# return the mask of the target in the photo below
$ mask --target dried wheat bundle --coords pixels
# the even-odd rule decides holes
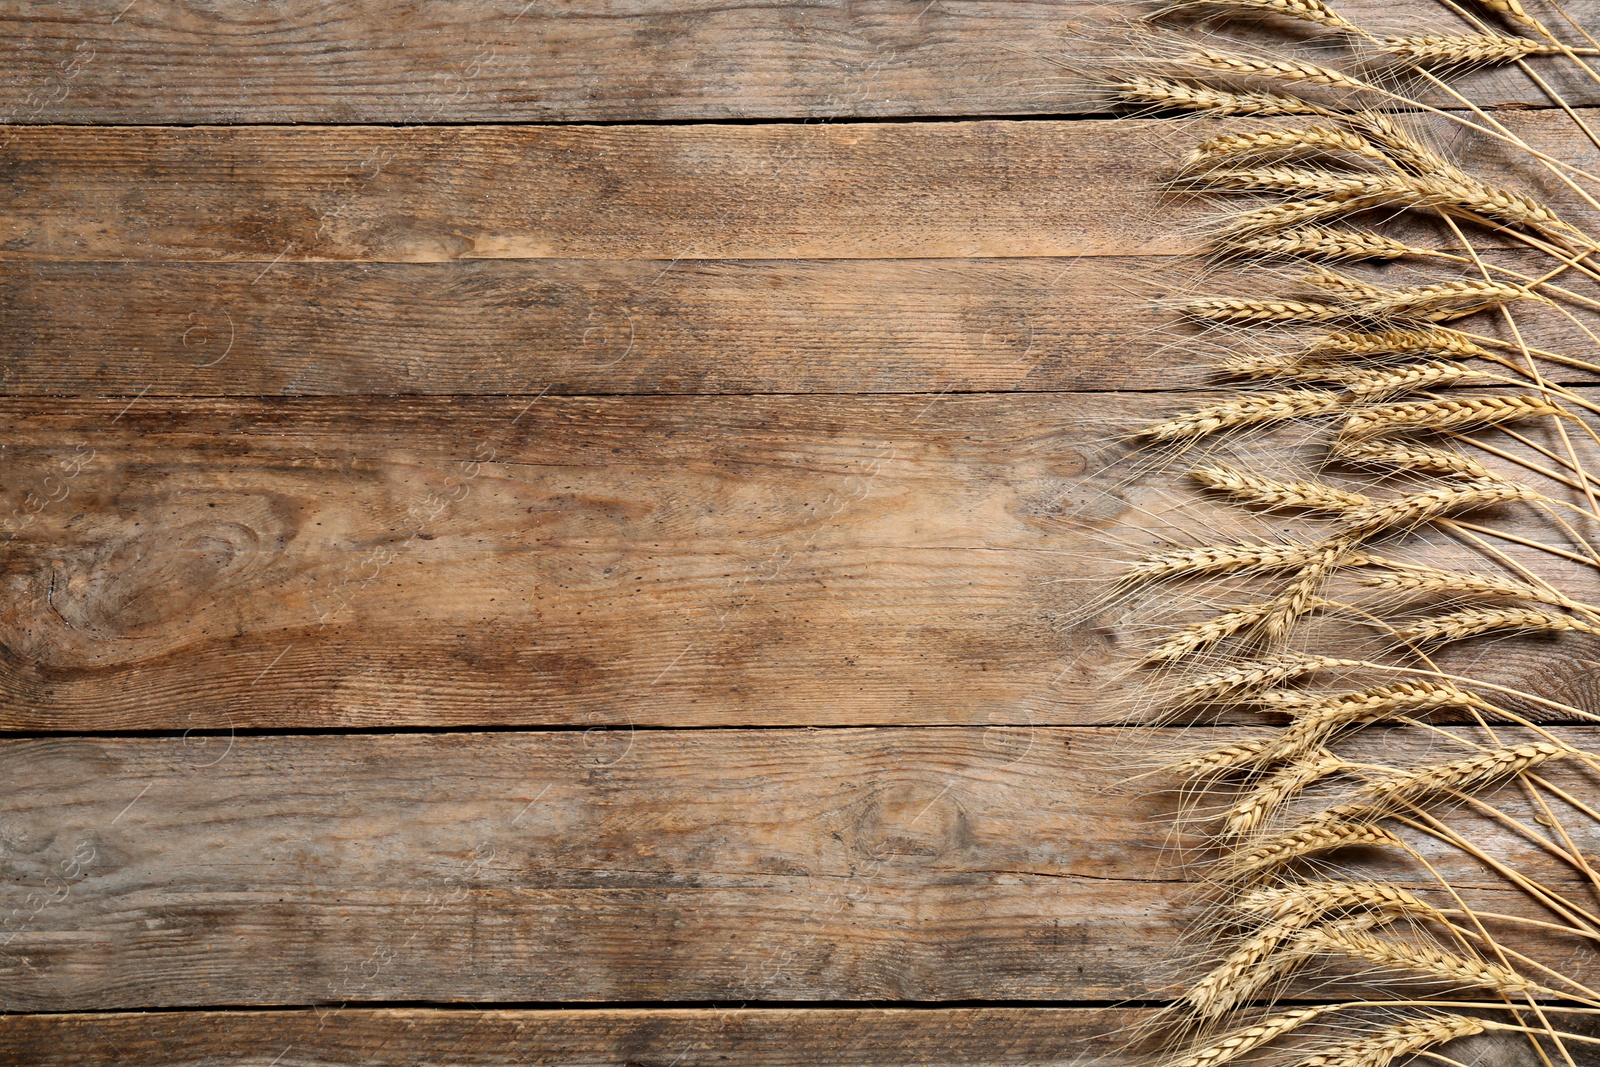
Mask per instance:
[[[1600,143],[1589,121],[1555,87],[1600,82],[1596,44],[1563,8],[1531,13],[1518,0],[1420,1],[1374,26],[1324,0],[1176,0],[1152,13],[1107,86],[1140,113],[1181,115],[1192,143],[1174,147],[1168,188],[1206,205],[1203,287],[1169,300],[1177,333],[1231,390],[1139,429],[1173,487],[1196,485],[1194,530],[1220,531],[1132,561],[1118,589],[1123,596],[1193,607],[1199,618],[1159,625],[1135,668],[1161,714],[1225,715],[1257,724],[1246,734],[1172,753],[1160,769],[1201,849],[1210,958],[1163,1021],[1162,1067],[1211,1067],[1244,1062],[1321,1067],[1377,1067],[1415,1056],[1452,1064],[1449,1042],[1493,1031],[1527,1043],[1530,1062],[1577,1067],[1574,1051],[1600,1044],[1570,1017],[1600,1007],[1575,960],[1600,950],[1600,858],[1587,851],[1600,829],[1599,757],[1588,751],[1596,710],[1525,669],[1559,648],[1564,661],[1599,665],[1600,614],[1586,585],[1600,579],[1600,406],[1573,378],[1600,374],[1600,275],[1600,178],[1579,151]],[[1523,72],[1578,135],[1525,141],[1520,125],[1474,102],[1451,77],[1490,64]],[[1288,990],[1317,1004],[1275,1006]]]

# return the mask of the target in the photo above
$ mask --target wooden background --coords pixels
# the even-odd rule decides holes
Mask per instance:
[[[845,0],[695,7],[662,0],[236,0],[0,1],[0,420],[0,729],[0,1062],[24,1064],[1023,1064],[1127,1062],[1115,1036],[1178,987],[1179,935],[1197,906],[1155,799],[1126,796],[1116,784],[1136,750],[1118,677],[1139,634],[1089,598],[1175,498],[1131,473],[1118,435],[1205,382],[1160,347],[1151,301],[1189,243],[1151,182],[1210,123],[1112,121],[1073,70],[1121,7],[1064,0]],[[1475,84],[1532,138],[1566,137],[1533,89],[1497,72]],[[1557,693],[1593,699],[1586,659],[1543,651],[1531,659]]]

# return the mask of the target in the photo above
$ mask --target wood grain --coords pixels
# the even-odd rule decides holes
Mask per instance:
[[[1169,744],[1201,746],[1239,737],[1239,730],[1193,728],[1176,742],[1125,729],[1017,728],[579,732],[15,740],[0,743],[4,950],[0,954],[0,1003],[13,1010],[429,1001],[1155,999],[1172,994],[1189,973],[1177,938],[1203,906],[1169,822],[1173,797],[1121,788],[1123,776]],[[1526,907],[1492,874],[1435,842],[1417,846],[1469,901],[1501,911]],[[1581,895],[1583,888],[1525,839],[1460,819],[1455,823],[1517,868]],[[1437,737],[1388,732],[1348,744],[1351,759],[1396,763],[1440,759]],[[1517,943],[1553,965],[1593,974],[1587,948],[1520,935]],[[1367,876],[1423,884],[1429,876],[1399,853],[1372,854],[1361,865]],[[1600,846],[1600,828],[1573,827],[1580,847]],[[1548,772],[1570,786],[1583,774],[1554,764]],[[1500,795],[1513,813],[1528,802],[1511,789]],[[1576,728],[1573,742],[1593,745],[1594,729]]]
[[[0,11],[0,63],[11,73],[0,96],[0,115],[8,122],[198,124],[284,122],[413,124],[1050,114],[1104,111],[1105,101],[1087,86],[1082,67],[1115,53],[1115,24],[1154,5],[1073,0],[1047,5],[1008,0],[942,0],[919,5],[875,0],[845,4],[728,5],[709,9],[659,1],[579,7],[503,0],[488,4],[290,0],[263,7],[244,0],[218,0],[199,10],[174,0],[96,0],[58,12],[11,0]],[[1378,0],[1349,0],[1339,9],[1381,32],[1460,25],[1443,7],[1418,8],[1409,20]],[[1548,106],[1548,98],[1516,70],[1499,69],[1464,79],[1477,103]],[[1540,73],[1576,104],[1599,100],[1593,83],[1563,64],[1549,62]],[[1593,2],[1563,5],[1592,25]]]
[[[1087,1053],[1108,1065],[1137,1061],[1109,1035],[1143,1017],[1143,1012],[1101,1008],[793,1009],[727,1009],[475,1010],[329,1008],[303,1011],[0,1016],[0,1057],[41,1067],[73,1067],[92,1062],[203,1065],[207,1067],[268,1067],[278,1055],[278,1067],[338,1064],[348,1067],[399,1067],[423,1062],[469,1067],[555,1062],[568,1067],[639,1065],[693,1067],[732,1062],[758,1067],[912,1067],[1069,1067]]]
[[[1192,253],[1201,243],[1191,226],[1202,214],[1162,191],[1158,183],[1188,145],[1241,122],[1130,120],[1124,122],[980,121],[939,123],[721,126],[310,128],[306,127],[117,128],[18,127],[7,150],[8,210],[0,222],[0,262],[220,261],[274,264],[323,261],[433,263],[483,259],[722,260],[1135,256]],[[1559,112],[1507,114],[1505,124],[1535,147],[1580,166],[1600,167],[1600,154]],[[1493,143],[1473,145],[1474,173],[1536,193],[1560,209],[1576,195]],[[1107,176],[1105,160],[1118,160],[1118,174]]]
[[[1187,329],[1157,298],[1194,290],[1193,264],[1133,257],[947,260],[630,261],[494,260],[446,264],[281,264],[263,274],[259,264],[0,264],[0,384],[10,394],[226,395],[863,393],[1193,389],[1217,384],[1204,356],[1187,360],[1167,345]],[[1519,314],[1519,328],[1531,345],[1581,355],[1593,344],[1575,323],[1555,312],[1537,309]],[[1485,252],[1486,261],[1536,275],[1548,268],[1536,254]],[[1504,339],[1510,332],[1497,317],[1485,315],[1464,325]],[[1551,365],[1552,381],[1584,380],[1592,375]],[[1213,279],[1201,283],[1208,295],[1242,288]]]
[[[1105,722],[1127,713],[1117,681],[1148,632],[1150,614],[1095,602],[1122,560],[1208,532],[1272,538],[1293,527],[1178,490],[1182,472],[1140,474],[1119,434],[1194,401],[1133,394],[1061,401],[1050,396],[475,398],[232,400],[10,400],[0,407],[8,456],[0,513],[7,545],[0,623],[0,726],[31,730],[192,729],[520,724],[652,725]],[[1591,696],[1585,637],[1512,644],[1495,657],[1512,675],[1537,668],[1547,695]],[[1524,534],[1554,536],[1534,519]]]

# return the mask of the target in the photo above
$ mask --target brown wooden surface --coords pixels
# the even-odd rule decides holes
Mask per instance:
[[[337,1063],[346,1067],[402,1067],[420,1062],[458,1067],[495,1067],[508,1063],[547,1063],[575,1067],[614,1067],[619,1064],[687,1067],[734,1062],[759,1067],[859,1067],[863,1064],[945,1067],[1045,1067],[1080,1064],[1087,1053],[1107,1065],[1138,1061],[1109,1036],[1141,1018],[1140,1012],[1096,1008],[800,1009],[738,1009],[454,1010],[329,1008],[314,1010],[262,1012],[198,1012],[0,1017],[0,1055],[38,1067],[79,1067],[87,1063],[183,1064],[207,1067],[308,1067]]]
[[[1144,550],[1191,542],[1197,518],[1180,469],[1139,476],[1118,437],[1149,418],[1196,402],[1157,395],[989,396],[492,398],[228,400],[9,400],[2,405],[8,462],[0,515],[8,539],[0,620],[0,724],[26,730],[289,728],[468,724],[815,725],[1109,722],[1130,713],[1117,687],[1151,620],[1147,613],[1094,606],[1108,576]],[[1505,656],[1512,673],[1539,662],[1549,692],[1589,693],[1588,643],[1581,638]],[[1281,524],[1215,505],[1204,522],[1242,537],[1274,537]]]
[[[49,7],[0,3],[0,732],[0,1062],[276,1066],[386,1063],[839,1064],[1127,1062],[1113,1034],[1138,1016],[1096,1008],[937,1007],[940,1002],[1160,1000],[1176,990],[1198,895],[1171,848],[1168,797],[1124,795],[1116,784],[1162,735],[1101,727],[1134,708],[1117,678],[1145,633],[1132,614],[1090,602],[1122,558],[1174,538],[1175,477],[1130,466],[1118,437],[1208,379],[1160,350],[1154,299],[1193,280],[1191,209],[1155,191],[1170,158],[1216,123],[995,120],[1104,112],[1072,64],[1106,54],[1103,29],[1126,6],[957,0],[812,6],[414,4],[138,0]],[[1494,678],[1592,704],[1592,644],[1582,639],[1501,648]],[[1483,72],[1472,91],[1489,105],[1548,106],[1519,74]],[[1540,146],[1595,162],[1548,114],[1505,115]],[[1515,909],[1481,872],[1431,850],[1471,899]],[[1272,537],[1278,524],[1214,509],[1217,528]],[[795,1009],[813,1001],[922,1002],[924,1009]],[[1347,5],[1374,26],[1396,16],[1374,0]],[[1592,84],[1556,77],[1576,103],[1600,103]],[[1484,831],[1525,865],[1540,865],[1527,846]],[[1529,183],[1488,152],[1481,165]],[[1572,340],[1557,320],[1537,340]]]
[[[1127,729],[1002,728],[740,731],[630,731],[364,736],[13,740],[0,745],[4,871],[21,898],[0,919],[0,998],[13,1009],[50,1011],[247,1004],[709,1000],[1148,1000],[1172,994],[1187,974],[1180,937],[1200,913],[1201,895],[1168,822],[1174,799],[1120,786],[1159,743]],[[1522,909],[1497,877],[1441,845],[1418,846],[1474,906]],[[1582,897],[1584,887],[1530,843],[1484,824],[1473,836],[1517,867]],[[1399,764],[1439,756],[1436,737],[1389,732],[1348,747],[1353,759]],[[1578,976],[1594,973],[1591,952],[1558,939],[1531,951]],[[1402,857],[1373,856],[1368,875],[1426,885],[1427,873]],[[1241,736],[1228,728],[1192,730],[1183,741],[1196,747]],[[1569,785],[1590,778],[1558,764],[1547,772]],[[1501,803],[1520,812],[1527,802],[1509,790]],[[1574,829],[1582,846],[1600,831]]]
[[[0,10],[0,66],[11,72],[0,98],[0,116],[7,122],[122,123],[478,123],[1055,114],[1105,110],[1103,100],[1086,86],[1083,66],[1119,54],[1114,35],[1117,22],[1158,5],[1067,0],[1053,5],[1000,0],[696,6],[659,0],[577,6],[512,0],[489,3],[290,0],[268,6],[224,0],[196,9],[175,0],[95,0],[63,10],[9,0]],[[1396,8],[1379,0],[1349,0],[1338,7],[1378,32],[1440,30],[1461,24],[1440,7]],[[1466,79],[1481,104],[1549,104],[1543,93],[1515,70],[1500,69]],[[1596,102],[1595,84],[1563,64],[1547,64],[1539,70],[1574,103]],[[1593,2],[1564,5],[1582,20],[1593,21]]]
[[[1156,298],[1206,285],[1193,260],[1162,257],[1197,248],[1197,205],[1168,199],[1157,187],[1173,154],[1217,127],[1207,123],[981,122],[897,125],[332,130],[313,128],[118,129],[30,128],[15,131],[10,213],[0,219],[0,374],[9,393],[213,394],[927,392],[1176,388],[1204,382],[1203,367],[1173,367]],[[1537,144],[1600,163],[1591,145],[1574,146],[1553,117],[1543,113],[1507,119]],[[1569,321],[1547,314],[1529,336],[1550,348],[1581,348],[1589,342]],[[1107,176],[1105,158],[1126,166]]]

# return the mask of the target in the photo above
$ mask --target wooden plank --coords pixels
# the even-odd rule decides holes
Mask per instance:
[[[10,394],[192,395],[873,393],[1197,388],[1217,381],[1202,357],[1188,362],[1168,345],[1186,329],[1156,298],[1192,287],[1193,262],[1099,257],[967,260],[649,261],[488,260],[451,264],[281,264],[264,273],[259,264],[0,264],[0,347],[4,389]],[[1519,327],[1534,346],[1582,354],[1593,344],[1570,318],[1542,309],[1519,313]],[[1535,276],[1548,268],[1539,256],[1500,250],[1485,259]],[[1509,331],[1496,315],[1464,325],[1505,338]],[[1546,368],[1556,381],[1592,377],[1568,368]],[[1238,290],[1213,278],[1207,294]]]
[[[1178,936],[1198,915],[1202,897],[1179,862],[1192,842],[1171,828],[1172,796],[1118,789],[1127,771],[1172,741],[1125,729],[969,728],[937,729],[583,732],[10,740],[0,744],[5,841],[0,1000],[11,1011],[411,1002],[1153,999],[1171,995],[1188,977]],[[1495,875],[1432,841],[1417,846],[1472,904],[1498,911],[1523,908]],[[1456,824],[1517,868],[1581,896],[1586,888],[1522,838],[1465,820]],[[1437,736],[1387,731],[1349,744],[1351,759],[1397,763],[1441,758]],[[1594,969],[1587,948],[1518,936],[1524,950],[1582,977]],[[1427,882],[1424,870],[1398,853],[1366,856],[1363,876]],[[1186,747],[1239,738],[1239,730],[1194,728],[1180,735]],[[1600,829],[1589,823],[1572,828],[1580,848],[1600,847]],[[1528,802],[1512,789],[1501,795],[1513,813]],[[1574,742],[1593,744],[1594,728],[1576,728]],[[1549,773],[1570,784],[1573,773],[1553,764]]]
[[[8,394],[360,394],[944,392],[1171,386],[1175,375],[1146,336],[1165,318],[1139,290],[1147,264],[1066,259],[939,260],[655,261],[488,260],[449,264],[284,263],[263,274],[261,264],[0,264],[0,362]],[[1126,278],[1108,288],[1107,274]]]
[[[338,1063],[347,1067],[398,1067],[423,1062],[469,1067],[555,1062],[567,1067],[615,1067],[619,1064],[676,1064],[683,1067],[732,1062],[758,1067],[885,1067],[914,1064],[929,1067],[1071,1067],[1088,1054],[1109,1065],[1136,1062],[1114,1032],[1145,1017],[1144,1011],[1099,1008],[625,1009],[599,1008],[591,1010],[369,1009],[331,1007],[303,1011],[205,1012],[0,1016],[0,1057],[38,1067],[73,1067],[92,1062],[267,1067],[278,1054],[280,1067]]]
[[[1157,186],[1184,149],[1209,134],[1240,123],[1127,119],[1123,122],[984,121],[947,123],[712,126],[320,128],[316,127],[124,128],[21,127],[11,131],[9,201],[0,225],[0,262],[243,261],[268,265],[320,261],[435,263],[474,259],[727,260],[1137,256],[1191,252],[1199,240],[1188,224],[1199,217]],[[1507,114],[1506,125],[1539,149],[1581,165],[1600,166],[1600,152],[1559,112]],[[1508,180],[1562,208],[1576,195],[1526,164],[1487,150],[1473,168],[1488,180]],[[1119,160],[1118,173],[1108,176],[1105,160]]]
[[[1143,550],[1190,542],[1194,531],[1277,538],[1284,521],[1196,500],[1177,472],[1141,475],[1119,434],[1193,400],[1137,395],[1045,396],[477,398],[230,400],[11,400],[0,404],[7,461],[0,505],[6,548],[0,621],[0,727],[27,730],[188,729],[515,724],[652,725],[1107,722],[1126,714],[1118,681],[1148,631],[1149,613],[1094,604],[1106,578]],[[1587,642],[1578,637],[1556,643],[1512,642],[1495,656],[1511,675],[1536,670],[1545,695],[1585,691]],[[1564,578],[1583,596],[1593,575]],[[1532,518],[1522,533],[1553,537]]]
[[[12,0],[0,8],[0,63],[10,74],[0,98],[0,115],[8,122],[109,123],[445,123],[1060,114],[1105,109],[1078,68],[1113,54],[1119,22],[1146,5],[1071,0],[1049,5],[1010,0],[936,0],[930,3],[775,4],[702,8],[659,0],[581,9],[511,0],[486,3],[299,2],[262,8],[245,0],[220,0],[199,13],[176,0],[96,0],[59,13]],[[1440,5],[1415,5],[1407,20],[1379,0],[1349,0],[1340,10],[1384,32],[1448,29],[1461,24]],[[1547,98],[1516,70],[1500,69],[1462,79],[1478,103],[1547,105]],[[1545,63],[1540,73],[1577,104],[1600,100],[1591,81],[1565,63]],[[1595,21],[1593,2],[1563,5],[1581,20]]]

